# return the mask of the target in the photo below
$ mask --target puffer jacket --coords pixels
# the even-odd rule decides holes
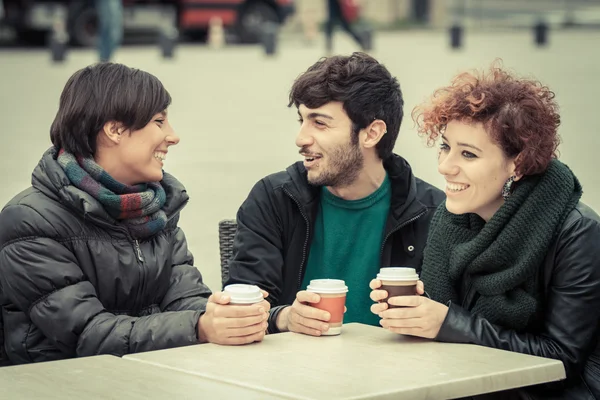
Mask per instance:
[[[32,174],[32,186],[13,198],[0,212],[0,301],[4,338],[3,355],[13,364],[18,364],[104,354],[121,356],[126,354],[189,345],[198,343],[196,330],[199,318],[204,311],[210,291],[203,283],[201,274],[195,267],[183,232],[177,225],[181,210],[189,200],[185,188],[173,177],[165,172],[162,184],[168,197],[164,209],[169,220],[164,230],[145,240],[135,241],[123,226],[108,215],[100,203],[92,196],[72,185],[56,160],[56,149],[50,149],[44,155]]]

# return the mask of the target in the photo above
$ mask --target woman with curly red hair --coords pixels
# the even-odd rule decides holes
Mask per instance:
[[[430,146],[440,140],[438,170],[445,177],[447,199],[438,209],[431,223],[421,274],[420,292],[424,289],[427,296],[394,297],[386,303],[373,304],[371,310],[382,318],[380,325],[396,333],[425,337],[445,342],[470,343],[559,360],[564,363],[567,379],[559,383],[538,386],[502,394],[500,398],[544,398],[589,399],[600,398],[600,239],[600,217],[580,201],[582,187],[573,172],[557,158],[559,115],[553,92],[536,81],[517,78],[496,65],[488,72],[462,73],[453,80],[450,86],[437,90],[430,101],[416,108],[413,113],[420,134],[426,137]],[[387,297],[387,293],[378,289],[381,282],[373,280],[371,297],[375,302]],[[403,307],[390,309],[387,303]]]

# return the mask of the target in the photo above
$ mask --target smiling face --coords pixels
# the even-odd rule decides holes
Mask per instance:
[[[153,115],[152,120],[144,127],[131,133],[127,132],[121,133],[118,138],[119,143],[116,147],[119,165],[112,174],[114,178],[123,183],[131,185],[141,183],[156,182],[162,180],[163,174],[163,167],[169,147],[178,143],[180,139],[175,133],[169,122],[166,111]]]
[[[296,139],[296,144],[300,149],[300,153],[305,157],[304,165],[308,173],[308,181],[313,185],[333,187],[345,187],[354,183],[364,166],[364,157],[357,141],[352,142],[352,122],[344,110],[341,102],[330,102],[318,108],[310,109],[302,104],[298,107],[299,120],[301,124],[300,130]]]
[[[510,177],[514,175],[515,167],[514,159],[506,157],[500,146],[493,142],[481,123],[469,124],[458,121],[451,121],[447,125],[442,138],[438,162],[438,170],[446,179],[446,185],[445,192],[447,196],[446,207],[450,213],[457,214],[474,213],[488,221],[504,202],[501,193],[504,184]]]

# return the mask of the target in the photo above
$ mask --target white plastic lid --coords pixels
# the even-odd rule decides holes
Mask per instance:
[[[239,284],[233,284],[225,287],[223,291],[225,294],[229,295],[231,299],[230,303],[241,304],[252,304],[260,302],[264,299],[259,287],[255,285]]]
[[[396,281],[409,281],[418,280],[419,278],[418,274],[416,273],[416,269],[412,268],[404,267],[386,267],[380,269],[380,271],[377,275],[377,280]]]
[[[311,281],[307,288],[307,291],[311,292],[327,294],[331,294],[344,293],[348,292],[348,288],[345,284],[344,280],[332,279],[316,279]]]

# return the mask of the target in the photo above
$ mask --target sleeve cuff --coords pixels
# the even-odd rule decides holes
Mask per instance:
[[[448,302],[448,312],[438,334],[435,339],[437,341],[455,343],[473,343],[470,339],[471,328],[470,328],[472,316],[468,311],[457,305],[451,302]]]
[[[276,324],[277,318],[279,314],[284,308],[288,307],[288,305],[280,305],[282,306],[277,306],[270,309],[270,311],[268,319],[268,327],[267,332],[268,334],[272,334],[281,333]]]

